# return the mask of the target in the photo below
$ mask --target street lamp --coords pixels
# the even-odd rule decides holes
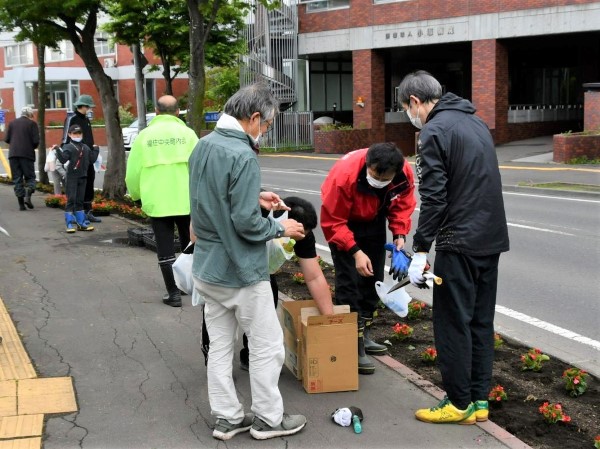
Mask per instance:
[[[333,106],[333,122],[334,126],[336,122],[335,120],[335,116],[337,107],[337,103],[335,102],[334,101],[332,108]]]

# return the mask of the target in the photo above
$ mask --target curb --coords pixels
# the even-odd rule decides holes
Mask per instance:
[[[376,359],[391,369],[399,374],[417,387],[439,400],[442,400],[445,395],[444,391],[409,368],[391,357],[386,355],[384,356],[372,356]],[[511,449],[532,449],[530,446],[490,420],[483,422],[477,422],[476,425]]]

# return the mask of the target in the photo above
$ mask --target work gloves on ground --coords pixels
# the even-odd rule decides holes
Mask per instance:
[[[419,288],[428,288],[430,287],[426,284],[426,280],[423,274],[428,264],[427,261],[427,253],[421,252],[416,253],[412,256],[412,260],[408,269],[408,275],[412,284]]]
[[[393,278],[395,280],[401,280],[407,276],[409,267],[411,260],[409,255],[403,249],[397,250],[395,245],[391,243],[386,243],[384,246],[386,250],[391,252],[391,261],[389,273]]]

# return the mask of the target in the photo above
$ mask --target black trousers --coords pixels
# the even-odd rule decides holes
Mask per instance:
[[[66,182],[66,187],[65,189],[67,198],[67,202],[65,208],[65,212],[74,212],[83,210],[83,202],[84,194],[86,186],[86,177],[70,176],[67,173]]]
[[[497,285],[499,254],[488,256],[471,256],[445,251],[437,251],[435,261],[435,273],[443,279],[443,284],[439,286],[435,285],[433,291],[433,321],[435,342],[443,384],[449,399],[458,409],[465,409],[471,401],[487,400],[490,387],[494,356],[494,319]]]
[[[94,169],[94,164],[90,163],[88,167],[87,174],[87,181],[85,186],[85,190],[83,200],[83,210],[87,213],[92,209],[92,205],[94,197],[94,189],[95,175],[96,173]]]
[[[35,192],[36,182],[36,178],[34,165],[36,161],[23,157],[13,157],[9,159],[9,163],[14,186],[14,192],[17,197],[24,197],[26,193],[25,189],[28,188]]]
[[[170,259],[175,259],[175,250],[174,239],[175,225],[177,228],[182,251],[188,244],[190,240],[190,215],[182,215],[180,216],[151,217],[151,225],[154,232],[157,249],[157,256],[159,260]]]
[[[335,300],[338,305],[349,305],[352,312],[358,312],[359,316],[368,318],[372,317],[379,301],[375,288],[375,281],[383,281],[386,252],[384,248],[386,235],[385,230],[385,221],[382,222],[374,222],[370,224],[370,230],[379,232],[370,232],[366,235],[361,235],[355,231],[355,239],[359,247],[371,260],[374,276],[370,277],[363,277],[357,272],[354,257],[347,252],[339,250],[335,244],[329,245],[335,270]]]

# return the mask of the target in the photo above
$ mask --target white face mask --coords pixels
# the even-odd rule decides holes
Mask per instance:
[[[71,140],[75,142],[80,142],[82,141],[82,137],[71,137]]]
[[[259,144],[259,141],[262,135],[263,134],[259,131],[258,135],[255,137],[253,137],[251,136],[256,146],[257,145]]]
[[[422,129],[422,124],[421,120],[419,116],[419,107],[417,108],[417,112],[415,117],[410,116],[410,104],[409,107],[406,111],[408,117],[412,125],[419,129]]]
[[[381,181],[377,180],[371,176],[367,173],[366,177],[367,181],[371,187],[379,189],[383,188],[387,186],[391,183],[392,180],[385,181]]]

